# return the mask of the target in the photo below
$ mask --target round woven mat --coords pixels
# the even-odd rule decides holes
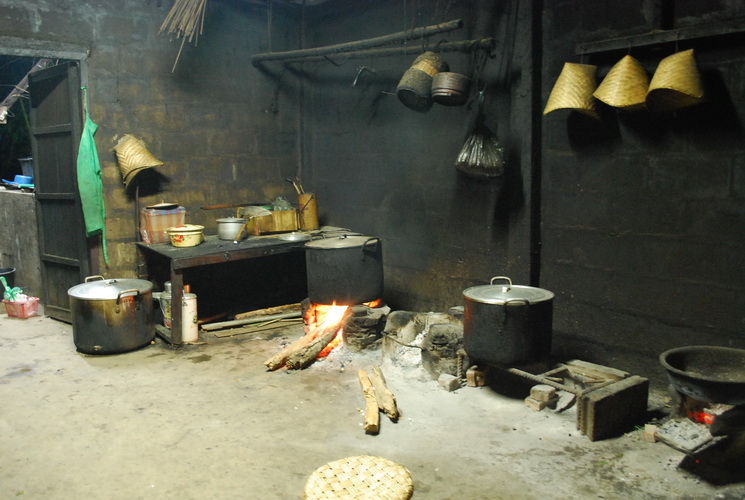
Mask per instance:
[[[307,500],[334,499],[359,499],[404,500],[409,499],[413,492],[413,484],[409,471],[404,467],[384,458],[372,456],[354,456],[331,462],[319,468],[311,474],[305,486],[303,498]]]

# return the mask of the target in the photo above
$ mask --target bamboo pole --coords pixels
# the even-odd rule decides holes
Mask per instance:
[[[308,49],[303,49],[281,52],[256,54],[250,57],[252,64],[257,65],[269,61],[277,61],[312,56],[325,56],[356,51],[373,47],[378,47],[389,43],[405,41],[459,29],[463,27],[463,21],[459,19],[439,24],[416,28],[412,30],[395,33],[379,37],[327,46]]]
[[[357,59],[364,58],[398,56],[420,54],[427,50],[439,53],[450,52],[460,52],[469,53],[478,50],[493,51],[496,45],[496,40],[493,38],[480,39],[441,43],[428,49],[418,45],[402,47],[383,48],[339,53],[334,55],[299,56],[291,59],[283,60],[282,63],[289,64],[307,62],[315,62],[332,60],[337,59]]]

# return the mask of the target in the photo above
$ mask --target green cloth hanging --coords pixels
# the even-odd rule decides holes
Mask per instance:
[[[77,162],[78,189],[80,194],[86,230],[86,236],[90,237],[97,234],[101,234],[103,247],[104,259],[108,266],[109,262],[106,243],[105,214],[104,200],[100,164],[94,139],[94,135],[98,127],[91,119],[89,113],[86,87],[81,87],[83,93],[86,118],[79,147]]]

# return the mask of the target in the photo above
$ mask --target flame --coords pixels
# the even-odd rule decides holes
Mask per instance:
[[[339,325],[336,335],[332,341],[325,347],[318,356],[318,358],[326,357],[333,349],[342,344],[342,337],[343,329],[340,325],[349,306],[343,305],[337,305],[334,303],[330,305],[326,304],[313,304],[309,315],[308,326],[309,333],[316,337],[320,335],[327,329],[335,325]]]

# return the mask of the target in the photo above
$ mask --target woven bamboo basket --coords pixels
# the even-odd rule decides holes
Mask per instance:
[[[613,66],[594,93],[594,97],[608,105],[627,111],[643,110],[646,106],[646,98],[649,85],[649,78],[641,63],[630,55],[626,55]]]
[[[660,62],[651,80],[646,99],[647,107],[653,111],[672,111],[701,103],[704,99],[704,89],[702,79],[695,60],[693,48],[685,51],[679,52],[667,57]]]
[[[552,90],[543,113],[545,115],[556,110],[563,109],[575,110],[595,118],[599,118],[596,108],[596,101],[593,94],[597,87],[596,71],[597,67],[593,65],[566,62]]]
[[[432,105],[431,92],[433,77],[441,72],[447,71],[449,68],[446,62],[437,54],[433,52],[427,51],[418,56],[410,68],[406,70],[397,87],[396,92],[400,101],[406,106],[416,111],[425,112],[429,110]]]
[[[147,168],[151,168],[163,165],[163,162],[154,157],[145,147],[144,142],[130,134],[127,134],[120,138],[117,144],[114,148],[117,156],[117,160],[124,183],[128,186],[129,184],[139,172]]]
[[[470,79],[466,76],[458,73],[448,72],[441,72],[433,77],[431,88],[431,92],[432,100],[439,104],[450,106],[459,106],[465,104],[467,99],[470,87]]]
[[[344,499],[407,500],[413,495],[413,483],[409,471],[404,467],[384,458],[373,456],[354,456],[331,462],[319,468],[310,475],[304,490],[303,499],[307,500]]]

